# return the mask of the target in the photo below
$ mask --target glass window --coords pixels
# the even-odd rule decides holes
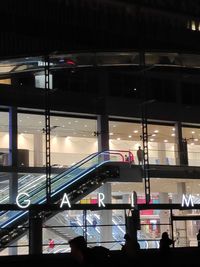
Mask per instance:
[[[9,113],[7,112],[0,112],[0,165],[2,166],[6,166],[10,163],[8,161],[9,147]]]
[[[188,162],[189,165],[192,166],[199,166],[200,164],[200,158],[199,154],[200,150],[200,128],[184,127],[182,129],[182,134],[185,141],[185,147],[184,145],[185,150],[184,151],[186,155]]]
[[[51,116],[50,122],[51,124],[51,165],[54,167],[67,167],[72,165],[84,158],[90,154],[97,152],[97,139],[94,135],[94,132],[96,132],[96,120],[90,119],[77,118],[56,116]],[[29,166],[45,166],[45,115],[22,114],[18,114],[18,148],[25,151],[28,158]]]

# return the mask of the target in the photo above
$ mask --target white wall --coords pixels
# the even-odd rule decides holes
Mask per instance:
[[[82,159],[88,155],[94,153],[98,151],[97,138],[71,137],[60,137],[52,136],[51,139],[52,164],[70,165]],[[111,150],[123,150],[132,151],[134,155],[137,163],[136,153],[138,146],[142,146],[142,142],[140,142],[129,140],[118,140],[110,139],[109,144]],[[20,134],[18,137],[18,149],[29,149],[29,160],[30,166],[33,166],[34,146],[34,134]],[[188,149],[189,165],[200,166],[200,145],[188,145]],[[158,159],[158,143],[154,142],[149,142],[149,149],[150,163],[156,163],[156,159]],[[9,148],[9,137],[8,133],[4,132],[0,132],[0,150],[7,149]],[[174,164],[174,144],[170,143],[165,144],[166,151],[166,155],[170,160],[170,164]],[[43,147],[38,148],[41,153],[43,153],[43,164],[45,164],[45,137],[43,134]]]

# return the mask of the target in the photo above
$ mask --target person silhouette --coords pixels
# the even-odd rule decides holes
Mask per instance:
[[[197,235],[197,240],[198,246],[200,249],[200,228],[199,231]]]
[[[138,164],[141,165],[143,164],[144,158],[144,152],[141,148],[141,146],[139,146],[137,152]]]
[[[170,247],[174,242],[172,239],[170,239],[167,232],[163,232],[162,235],[162,237],[160,241],[160,250],[164,251],[168,251]]]
[[[138,242],[132,238],[131,238],[130,234],[127,233],[124,235],[125,243],[122,247],[122,250],[123,254],[130,258],[133,258],[137,256],[139,251],[140,251],[140,246]]]

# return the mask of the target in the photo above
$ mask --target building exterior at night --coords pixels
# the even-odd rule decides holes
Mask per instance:
[[[198,46],[200,35],[200,21],[198,17],[199,3],[195,1],[188,6],[186,0],[179,6],[169,1],[162,5],[157,1],[143,1],[139,4],[135,1],[76,1],[58,1],[48,0],[48,11],[43,1],[22,1],[20,9],[8,0],[2,6],[2,20],[8,15],[12,18],[1,33],[0,68],[0,204],[10,204],[14,212],[2,206],[0,217],[0,228],[4,231],[1,237],[1,255],[27,254],[34,239],[26,230],[28,217],[27,211],[17,210],[16,204],[24,206],[29,198],[32,204],[45,204],[50,195],[49,205],[61,203],[63,194],[67,194],[65,200],[66,210],[51,211],[50,216],[45,208],[45,215],[41,221],[42,245],[43,253],[69,252],[68,240],[75,236],[84,235],[89,245],[102,244],[111,249],[119,249],[127,228],[126,213],[136,205],[139,212],[137,231],[137,237],[141,248],[158,248],[162,232],[167,231],[175,241],[175,247],[184,247],[197,246],[196,235],[200,227],[200,130],[199,83],[200,52]],[[139,146],[144,151],[144,158],[139,165],[137,153]],[[112,210],[99,205],[100,198],[105,204],[113,204]],[[49,250],[48,243],[50,237],[56,245]],[[28,34],[23,27],[25,19],[30,30]],[[133,191],[138,200],[133,201]],[[19,225],[23,231],[15,231]]]

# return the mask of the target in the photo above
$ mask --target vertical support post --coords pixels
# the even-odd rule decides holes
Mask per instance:
[[[42,218],[37,212],[30,210],[29,213],[29,254],[42,254]]]
[[[15,107],[10,107],[9,110],[9,164],[11,167],[16,169],[16,171],[13,171],[11,174],[9,182],[9,199],[10,203],[15,203],[15,200],[18,193],[18,177],[17,173],[18,161],[18,135],[17,112],[17,108]]]
[[[108,115],[104,114],[97,116],[97,132],[99,133],[98,136],[98,150],[99,152],[107,150],[109,150],[109,124]]]
[[[50,148],[51,150],[50,144],[51,146],[50,139],[50,95],[50,83],[49,79],[50,74],[49,57],[45,57],[45,69],[44,67],[45,73],[45,132],[46,158],[46,197],[47,203],[50,203],[51,201],[51,152]]]
[[[140,63],[143,69],[142,71],[141,84],[141,89],[143,96],[143,102],[141,103],[142,115],[142,135],[143,147],[144,155],[143,170],[143,174],[145,185],[145,192],[146,204],[149,204],[150,202],[150,186],[149,167],[149,163],[148,144],[148,131],[147,112],[147,106],[148,102],[146,100],[146,95],[145,76],[145,57],[144,52],[141,52],[140,55]]]
[[[173,216],[172,209],[170,209],[170,220],[171,226],[172,236],[172,240],[174,240],[174,233],[173,220]],[[173,243],[173,248],[174,246],[174,241]]]
[[[34,136],[34,167],[39,167],[43,166],[43,155],[42,151],[43,143],[42,134],[40,133],[35,133]]]
[[[187,140],[183,138],[182,133],[182,126],[180,121],[179,121],[175,123],[176,141],[176,164],[179,165],[188,165],[188,157],[187,144]]]
[[[83,210],[83,225],[84,233],[84,237],[86,241],[87,244],[87,210]]]

